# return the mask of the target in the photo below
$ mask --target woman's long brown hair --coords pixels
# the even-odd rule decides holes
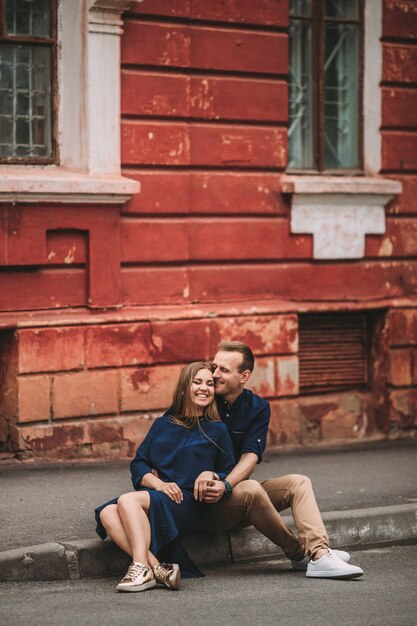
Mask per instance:
[[[187,365],[182,369],[173,393],[172,412],[171,416],[174,422],[188,428],[192,428],[199,423],[199,419],[202,415],[202,409],[195,404],[192,399],[190,393],[191,385],[194,379],[200,370],[206,369],[213,373],[213,368],[211,364],[203,361],[197,361]],[[214,399],[204,410],[204,417],[211,421],[220,421],[220,417]]]

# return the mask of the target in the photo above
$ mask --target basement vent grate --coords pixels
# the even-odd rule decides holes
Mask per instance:
[[[367,321],[364,314],[323,314],[321,315],[299,315],[299,332],[300,392],[307,393],[321,391],[331,391],[360,386],[367,383]]]

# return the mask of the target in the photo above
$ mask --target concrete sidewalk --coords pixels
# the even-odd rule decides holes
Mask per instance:
[[[0,528],[0,580],[47,580],[117,575],[127,567],[128,558],[109,541],[103,543],[95,536],[93,509],[99,504],[130,489],[129,462],[103,464],[25,465],[18,464],[0,465]],[[266,455],[263,463],[258,466],[254,477],[260,480],[290,473],[306,474],[312,479],[317,499],[333,546],[356,548],[386,543],[417,541],[417,440],[398,441],[351,445],[342,448],[301,450]],[[211,536],[194,533],[185,542],[192,558],[200,565],[227,563],[282,555],[279,549],[251,527],[240,531]]]

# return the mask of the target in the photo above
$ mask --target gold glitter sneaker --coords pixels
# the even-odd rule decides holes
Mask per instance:
[[[178,564],[162,563],[153,569],[155,577],[157,583],[162,584],[166,586],[172,590],[178,590],[180,587],[180,572]]]
[[[117,586],[117,591],[130,592],[139,592],[156,586],[155,576],[152,568],[139,562],[133,562],[129,567],[126,574]]]

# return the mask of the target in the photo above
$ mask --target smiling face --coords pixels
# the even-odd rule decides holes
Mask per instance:
[[[243,357],[241,353],[228,351],[218,351],[215,356],[213,361],[213,365],[215,369],[213,376],[215,381],[215,393],[225,398],[229,403],[233,403],[235,399],[239,396],[250,375],[250,370],[239,371],[242,369]]]
[[[208,369],[200,369],[196,374],[191,382],[189,392],[191,401],[197,406],[201,408],[205,408],[214,400],[214,381],[212,372]]]

